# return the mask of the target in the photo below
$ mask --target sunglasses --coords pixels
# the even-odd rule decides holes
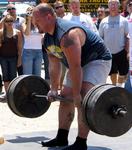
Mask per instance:
[[[6,20],[5,23],[13,23],[15,21],[11,20]]]
[[[131,3],[129,4],[128,5],[128,6],[132,6],[132,3]]]
[[[63,5],[62,6],[58,6],[54,8],[57,9],[64,7]]]
[[[7,11],[14,10],[16,10],[16,8],[12,7],[13,8],[8,8]]]

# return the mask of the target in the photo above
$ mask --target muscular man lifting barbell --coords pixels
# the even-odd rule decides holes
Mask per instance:
[[[102,39],[94,33],[90,31],[87,27],[58,18],[57,19],[52,7],[45,3],[39,5],[34,8],[33,12],[33,16],[35,23],[38,28],[40,33],[45,33],[44,44],[45,48],[48,53],[49,63],[49,68],[51,84],[51,89],[48,94],[49,97],[53,95],[57,95],[57,91],[59,83],[61,70],[60,65],[61,60],[68,68],[68,71],[65,77],[64,86],[63,92],[62,90],[60,94],[67,98],[71,98],[74,100],[74,104],[68,104],[60,102],[59,113],[59,127],[58,132],[56,138],[50,141],[46,142],[42,142],[42,145],[50,147],[57,146],[64,146],[68,145],[68,137],[69,129],[71,125],[74,115],[74,110],[75,106],[77,107],[78,117],[78,135],[74,144],[63,149],[66,150],[72,149],[75,150],[87,150],[87,146],[86,141],[89,130],[88,126],[86,126],[83,120],[81,102],[87,91],[97,84],[105,83],[109,73],[111,66],[111,56],[109,50],[105,46]]]
[[[58,132],[56,138],[50,141],[46,142],[42,142],[42,145],[50,147],[57,146],[64,146],[68,144],[68,134],[71,123],[73,118],[72,114],[74,113],[74,106],[76,105],[78,112],[78,136],[74,144],[63,149],[66,150],[86,150],[87,148],[86,140],[89,129],[97,133],[110,136],[118,136],[123,134],[131,128],[132,119],[131,118],[132,111],[131,106],[132,106],[131,95],[122,88],[116,87],[112,85],[105,85],[105,84],[96,86],[94,85],[105,83],[110,69],[111,60],[111,56],[109,52],[103,43],[103,42],[97,35],[90,31],[86,28],[80,25],[71,23],[55,17],[53,9],[47,4],[40,4],[34,9],[33,14],[36,24],[40,32],[46,32],[44,43],[45,47],[48,52],[50,65],[51,89],[49,87],[47,83],[42,79],[37,77],[31,76],[23,76],[19,77],[12,81],[8,89],[7,96],[9,106],[14,113],[20,116],[25,117],[36,117],[41,115],[46,112],[50,105],[50,101],[44,100],[43,94],[44,95],[48,96],[48,99],[57,95],[57,91],[59,83],[59,79],[60,67],[59,69],[61,59],[66,65],[69,68],[65,78],[64,87],[63,91],[61,91],[61,95],[67,99],[69,98],[74,100],[74,103],[64,103],[64,101],[60,101],[59,115],[59,127]],[[82,117],[85,116],[85,119]]]
[[[59,83],[60,71],[60,60],[68,67],[68,71],[65,77],[64,86],[63,92],[61,90],[61,95],[68,99],[68,98],[73,99],[74,103],[65,103],[62,101],[60,101],[59,115],[59,127],[58,132],[56,138],[50,141],[46,142],[41,142],[43,146],[51,147],[56,146],[63,146],[68,145],[68,134],[71,123],[73,119],[74,109],[76,105],[78,112],[78,136],[74,144],[63,149],[66,150],[86,150],[87,146],[86,141],[89,130],[89,128],[96,132],[100,134],[105,134],[104,131],[105,130],[112,136],[117,136],[116,130],[111,130],[111,127],[103,126],[105,128],[99,128],[103,123],[108,121],[108,124],[112,122],[112,128],[115,124],[118,129],[119,124],[125,122],[123,127],[127,127],[127,131],[131,126],[131,119],[129,120],[130,116],[132,113],[130,107],[131,102],[130,100],[130,95],[123,90],[118,87],[118,91],[116,94],[115,86],[109,89],[106,85],[102,85],[94,89],[93,88],[95,85],[105,83],[110,69],[111,63],[111,56],[109,52],[103,43],[102,39],[85,27],[81,25],[75,24],[71,22],[56,18],[55,14],[53,10],[47,3],[38,5],[34,10],[33,13],[34,20],[38,28],[40,33],[45,33],[44,46],[48,53],[49,59],[49,67],[51,83],[51,89],[47,88],[45,92],[43,86],[44,81],[40,79],[35,83],[32,77],[27,78],[23,76],[20,78],[18,78],[9,86],[8,99],[14,99],[14,101],[10,101],[9,105],[12,110],[15,113],[20,116],[24,116],[27,115],[32,117],[37,113],[41,114],[49,108],[50,103],[42,97],[43,98],[39,98],[45,93],[49,93],[47,94],[49,100],[54,96],[58,95],[57,91]],[[86,115],[85,119],[88,124],[85,123],[83,117],[83,110]],[[113,94],[119,95],[115,98],[113,98]],[[121,128],[121,133],[124,133],[123,128]],[[105,121],[102,119],[102,115],[105,119]],[[114,124],[113,123],[113,118],[115,119]],[[20,90],[22,95],[20,97]],[[101,96],[97,95],[96,94],[101,94]],[[95,94],[96,96],[97,97],[93,98]],[[81,103],[83,103],[83,107],[82,107]],[[43,109],[43,112],[39,111]],[[121,96],[123,98],[121,101]],[[27,105],[29,107],[24,107]],[[43,108],[44,104],[46,106]],[[86,98],[83,97],[86,95]],[[127,102],[127,105],[124,104]],[[127,126],[126,123],[126,119],[127,121]],[[102,92],[100,92],[100,88]],[[88,92],[90,89],[90,93]],[[89,106],[91,107],[89,110]]]
[[[105,85],[105,84],[96,86],[94,85],[105,83],[110,69],[111,60],[111,56],[109,52],[103,43],[103,42],[97,35],[90,31],[86,27],[56,18],[53,9],[47,4],[40,4],[34,9],[33,14],[35,22],[41,33],[43,32],[47,34],[45,34],[44,44],[45,48],[48,52],[50,65],[51,89],[49,87],[47,83],[42,79],[38,77],[30,76],[23,76],[19,77],[12,81],[8,89],[7,96],[9,106],[14,113],[22,117],[31,117],[31,118],[39,116],[46,112],[50,105],[50,102],[43,98],[48,96],[49,100],[58,94],[57,91],[59,83],[60,61],[62,60],[68,68],[68,72],[65,77],[64,88],[62,92],[61,90],[61,95],[65,97],[65,99],[73,99],[75,103],[64,103],[64,101],[60,100],[59,117],[59,127],[58,132],[56,138],[50,141],[46,142],[42,142],[42,145],[50,147],[57,146],[64,146],[68,144],[68,134],[71,123],[73,118],[74,110],[74,106],[76,105],[78,112],[78,136],[74,144],[63,149],[64,150],[86,150],[87,148],[86,140],[89,129],[95,132],[104,135],[113,136],[119,136],[123,134],[128,131],[131,127],[132,121],[132,108],[131,110],[132,102],[132,96],[126,91],[122,88],[116,87],[112,85]]]

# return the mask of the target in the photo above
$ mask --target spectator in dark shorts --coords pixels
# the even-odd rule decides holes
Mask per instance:
[[[2,74],[4,83],[5,92],[6,92],[9,84],[16,76],[17,74],[17,67],[21,66],[21,60],[22,42],[22,37],[21,32],[13,27],[14,18],[10,15],[6,15],[6,16],[3,23],[3,27],[0,31],[0,62],[2,70]]]
[[[128,1],[127,8],[128,8],[129,16],[127,16],[129,27],[130,42],[129,55],[129,72],[127,80],[125,84],[125,89],[127,89],[131,94],[132,92],[132,1]]]
[[[66,98],[64,99],[73,99],[73,103],[65,103],[60,101],[59,112],[59,127],[56,138],[53,139],[47,142],[42,142],[43,147],[51,147],[64,146],[68,145],[68,135],[72,121],[74,117],[75,106],[77,108],[78,116],[78,134],[75,143],[67,147],[63,148],[63,150],[87,150],[87,137],[89,132],[89,128],[85,123],[83,119],[82,108],[81,103],[85,95],[94,85],[106,83],[107,78],[111,67],[111,55],[109,51],[104,44],[103,40],[95,33],[83,25],[62,19],[58,17],[58,19],[52,7],[46,3],[42,3],[35,7],[33,11],[33,16],[35,23],[38,28],[40,33],[45,33],[44,42],[43,44],[45,49],[47,52],[49,60],[49,71],[50,75],[51,89],[48,93],[48,100],[51,101],[53,100],[53,96],[58,96],[58,87],[60,82],[61,72],[61,63],[62,61],[67,68],[67,70],[63,84],[64,86],[60,94]]]
[[[129,53],[129,39],[128,32],[129,34],[128,27],[128,23],[127,19],[120,15],[119,12],[119,8],[120,4],[119,0],[109,0],[108,2],[109,12],[110,10],[110,15],[102,20],[100,24],[99,31],[100,35],[104,40],[105,45],[109,48],[111,53],[112,53],[112,67],[110,73],[111,80],[113,84],[119,86],[124,87],[124,83],[125,83],[128,72],[129,65],[127,57]]]

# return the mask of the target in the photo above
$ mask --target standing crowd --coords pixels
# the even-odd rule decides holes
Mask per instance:
[[[0,62],[2,73],[2,77],[5,90],[5,100],[6,98],[6,93],[9,83],[17,76],[24,74],[41,76],[41,70],[42,60],[44,61],[45,79],[50,85],[50,90],[48,94],[49,101],[53,101],[52,97],[58,95],[58,90],[60,90],[60,94],[67,99],[73,99],[73,103],[66,103],[60,102],[58,117],[59,123],[56,137],[48,141],[42,141],[42,146],[46,147],[67,146],[62,150],[87,150],[87,138],[89,133],[89,129],[86,125],[83,117],[81,104],[87,92],[96,85],[101,84],[105,84],[109,75],[113,85],[117,86],[124,87],[132,93],[131,83],[132,75],[131,71],[132,67],[132,51],[131,53],[132,43],[131,27],[132,21],[131,15],[132,9],[132,3],[130,0],[125,4],[128,12],[127,16],[123,16],[119,11],[120,4],[119,0],[109,0],[107,9],[101,6],[97,10],[97,19],[94,23],[91,16],[81,12],[79,0],[69,0],[69,7],[70,13],[66,14],[63,2],[57,0],[52,7],[46,3],[42,3],[34,7],[32,6],[27,9],[27,14],[24,18],[17,16],[15,5],[11,4],[7,5],[7,14],[0,20]],[[75,108],[77,108],[78,118],[77,117],[78,127],[78,131],[76,139],[72,145],[68,146],[68,136],[71,124],[74,118]]]

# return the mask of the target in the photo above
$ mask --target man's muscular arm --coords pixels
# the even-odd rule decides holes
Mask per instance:
[[[82,84],[82,76],[81,59],[81,49],[85,41],[85,33],[80,29],[76,28],[71,30],[65,35],[64,36],[61,41],[61,47],[67,59],[69,65],[69,69],[70,75],[72,81],[73,95],[73,99],[75,100],[75,104],[77,105],[80,104],[81,97],[80,95]]]

